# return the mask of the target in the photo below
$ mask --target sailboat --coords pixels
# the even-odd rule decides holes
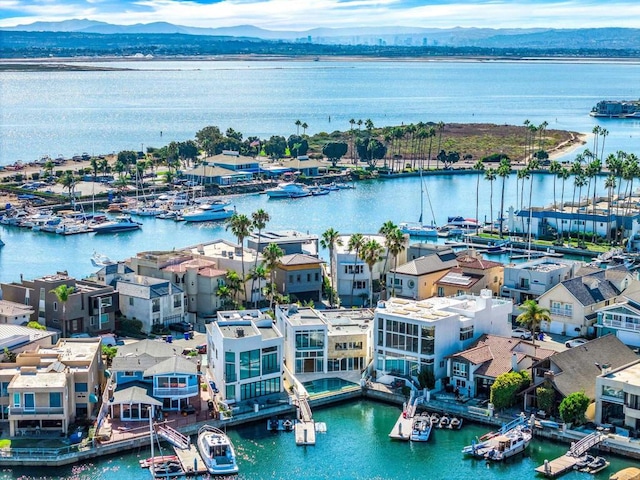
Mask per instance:
[[[423,224],[424,191],[424,183],[422,175],[422,169],[420,169],[420,216],[418,222],[403,222],[399,224],[399,227],[402,232],[411,236],[427,238],[436,238],[438,235],[438,230],[434,222],[431,224]]]

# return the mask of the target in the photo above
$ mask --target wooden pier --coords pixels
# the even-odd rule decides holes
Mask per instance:
[[[183,475],[189,476],[205,474],[207,473],[207,469],[203,460],[195,446],[191,444],[188,449],[183,449],[174,447],[175,452],[182,466]]]
[[[566,454],[551,461],[545,460],[544,464],[536,468],[535,471],[549,478],[554,478],[574,469],[574,467],[579,461],[580,459]]]
[[[413,418],[409,418],[408,416],[400,415],[400,416],[389,434],[390,438],[395,440],[408,441],[412,432]]]
[[[312,413],[306,397],[298,399],[298,412],[299,418],[294,427],[295,438],[296,444],[300,446],[315,445],[316,439],[315,423],[312,417]]]

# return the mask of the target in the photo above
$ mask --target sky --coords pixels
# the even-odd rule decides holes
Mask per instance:
[[[640,27],[640,3],[636,0],[440,0],[0,0],[0,27],[30,24],[39,21],[51,22],[74,19],[86,19],[124,25],[163,21],[180,25],[211,28],[244,25],[252,25],[271,30],[289,30],[302,31],[318,27],[366,27],[399,26],[441,28],[464,27],[513,28],[539,28]]]

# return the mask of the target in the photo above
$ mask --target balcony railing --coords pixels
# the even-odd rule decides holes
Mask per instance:
[[[9,415],[59,415],[64,414],[64,407],[37,407],[31,408],[19,407],[15,407],[11,406],[9,409]]]
[[[199,385],[192,385],[194,386],[176,387],[158,387],[154,388],[154,396],[163,397],[181,397],[192,396],[197,394],[199,390]]]
[[[637,332],[640,332],[640,324],[633,322],[629,322],[607,318],[603,318],[602,325],[608,327],[629,330]]]
[[[553,308],[553,306],[550,310],[551,315],[555,315],[567,317],[572,317],[572,311],[568,311],[564,309],[558,308]]]

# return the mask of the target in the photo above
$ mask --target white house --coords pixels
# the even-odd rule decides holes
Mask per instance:
[[[154,325],[161,325],[166,326],[171,323],[183,321],[185,317],[184,300],[184,294],[182,290],[170,281],[143,276],[137,275],[117,279],[116,288],[120,296],[120,309],[125,318],[141,320],[142,324],[142,332],[150,333]]]
[[[218,312],[217,321],[207,325],[207,349],[209,373],[226,403],[233,403],[282,392],[282,367],[284,338],[269,316],[257,310]]]
[[[446,357],[467,348],[483,334],[510,336],[511,332],[510,316],[512,305],[510,301],[492,297],[490,290],[483,290],[480,296],[464,295],[456,297],[433,297],[429,299],[418,301],[396,298],[392,298],[385,302],[381,302],[375,312],[374,325],[374,366],[378,380],[385,375],[409,376],[416,379],[421,369],[431,370],[438,381],[447,375]]]

